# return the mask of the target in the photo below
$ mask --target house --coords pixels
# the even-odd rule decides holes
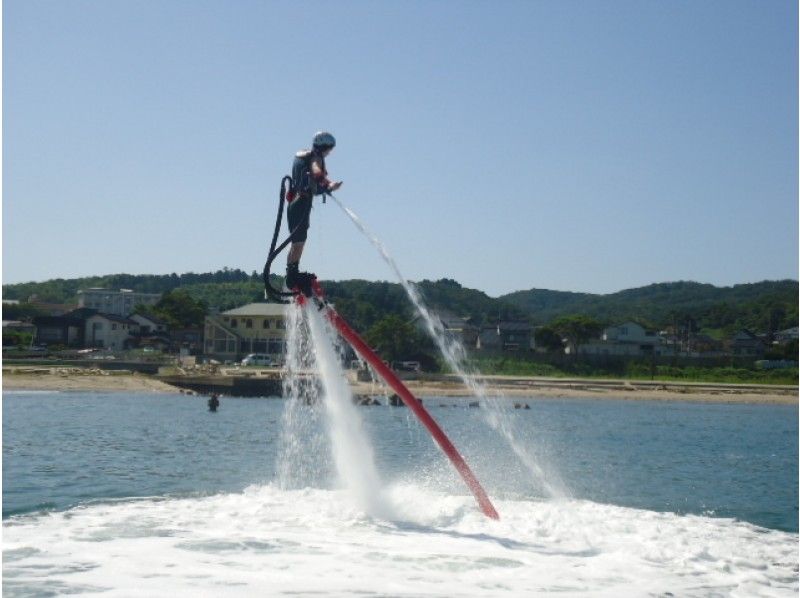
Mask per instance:
[[[475,348],[481,351],[497,351],[510,352],[529,351],[534,347],[533,328],[529,323],[521,321],[502,321],[492,326],[485,326],[476,337]]]
[[[134,313],[129,316],[129,319],[135,322],[139,325],[139,330],[142,335],[153,335],[167,332],[167,326],[165,322],[154,316],[140,313]]]
[[[629,321],[618,325],[604,329],[599,339],[594,339],[580,345],[578,349],[578,354],[595,355],[626,356],[640,357],[666,354],[667,350],[663,343],[662,339],[655,331],[649,330],[634,322]]]
[[[217,314],[206,315],[204,330],[204,353],[220,361],[238,361],[248,354],[253,353],[267,354],[280,363],[284,360],[286,336],[286,308],[285,304],[261,303],[253,303]]]
[[[466,347],[474,347],[480,330],[475,326],[469,323],[469,317],[463,317],[445,309],[439,309],[435,311],[431,311],[431,316],[434,322],[434,326],[440,329],[449,337]],[[421,315],[417,314],[411,321],[423,334],[427,336],[429,332],[426,320]]]
[[[166,336],[169,340],[169,347],[171,351],[188,355],[196,355],[203,352],[203,337],[204,329],[201,327],[189,327],[183,328],[171,329]]]
[[[798,327],[794,327],[788,329],[777,332],[774,337],[774,342],[778,344],[787,344],[792,341],[798,341]]]
[[[743,329],[738,332],[728,341],[728,345],[730,353],[735,356],[762,358],[766,350],[765,342],[758,336],[747,329]]]
[[[35,343],[42,345],[59,345],[80,348],[84,347],[85,337],[85,324],[88,317],[97,313],[95,309],[79,308],[60,315],[37,316],[33,319],[33,323],[36,328]]]
[[[77,291],[78,306],[95,309],[99,312],[126,317],[132,313],[137,305],[153,305],[161,299],[161,293],[141,293],[126,289],[121,289],[117,291],[101,288],[91,288]]]
[[[704,356],[708,357],[724,355],[724,344],[723,342],[708,335],[702,334],[696,334],[691,337],[691,347],[693,350],[693,354],[697,356]]]
[[[499,352],[502,346],[500,333],[498,326],[485,326],[480,331],[476,341],[475,347],[477,351]]]
[[[105,348],[113,350],[121,350],[130,348],[133,343],[133,337],[139,332],[139,325],[132,320],[115,314],[96,313],[86,318],[84,332],[84,344],[89,347]]]
[[[166,322],[152,315],[140,313],[133,313],[127,318],[138,325],[138,329],[133,332],[130,344],[138,348],[148,348],[163,351],[168,351],[171,346],[171,342]]]

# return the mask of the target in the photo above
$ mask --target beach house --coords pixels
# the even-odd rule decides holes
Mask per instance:
[[[286,306],[282,304],[262,303],[251,303],[231,310],[206,316],[204,328],[204,355],[223,362],[239,361],[248,354],[255,353],[268,355],[275,361],[280,363],[284,360],[286,332],[285,328]]]
[[[598,339],[594,339],[580,345],[578,353],[589,355],[632,356],[636,357],[666,354],[666,348],[661,337],[654,331],[646,329],[636,322],[629,321],[618,325],[607,327]]]

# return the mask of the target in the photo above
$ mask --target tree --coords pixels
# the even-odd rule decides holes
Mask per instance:
[[[170,327],[176,328],[197,327],[202,326],[208,309],[204,302],[195,300],[184,290],[175,290],[164,294],[160,300],[153,306],[152,313],[161,319],[166,321]]]
[[[4,330],[2,334],[2,343],[3,347],[15,346],[23,348],[31,345],[33,337],[32,333],[20,331],[6,331]]]
[[[375,349],[382,358],[388,361],[407,360],[415,358],[427,348],[427,340],[410,323],[395,315],[389,315],[377,322],[370,328],[365,336],[366,341]]]
[[[603,330],[603,325],[598,321],[590,317],[582,315],[573,315],[569,316],[563,316],[551,323],[551,328],[560,335],[567,339],[567,345],[576,356],[580,346],[590,339],[596,337]]]
[[[542,348],[549,352],[563,351],[563,340],[561,335],[551,326],[542,326],[535,330],[535,343],[537,348],[541,347]]]

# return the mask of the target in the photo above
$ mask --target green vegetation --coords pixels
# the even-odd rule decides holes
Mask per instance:
[[[685,325],[716,338],[725,337],[742,328],[768,333],[798,325],[798,282],[793,280],[771,281],[722,287],[685,281],[655,284],[605,295],[532,289],[493,298],[478,290],[465,288],[451,278],[434,281],[424,280],[417,285],[426,302],[435,307],[443,307],[479,326],[503,320],[527,320],[536,325],[549,324],[561,316],[581,315],[595,319],[605,325],[632,320],[651,328],[663,329],[672,325]],[[264,300],[260,273],[227,268],[216,272],[157,275],[137,275],[119,274],[73,279],[3,285],[3,298],[25,301],[33,294],[41,301],[59,303],[74,303],[78,289],[94,287],[165,293],[179,288],[206,305],[224,310],[249,302]],[[325,282],[328,295],[343,315],[351,320],[358,329],[365,330],[390,313],[407,318],[412,317],[412,309],[400,284],[359,280]],[[280,285],[282,279],[275,277],[275,283]]]
[[[195,300],[224,311],[250,303],[264,301],[264,288],[263,283],[259,277],[258,280],[251,280],[235,282],[209,283],[200,283],[179,287],[180,290],[185,292]]]
[[[622,369],[606,367],[580,362],[574,363],[566,361],[557,365],[517,358],[498,357],[472,360],[472,366],[485,375],[537,376],[552,377],[581,377],[607,379],[653,380],[666,381],[794,385],[798,384],[798,367],[766,370],[755,368],[678,366],[656,365],[655,369],[648,363],[634,361],[624,364]]]
[[[25,301],[34,294],[39,301],[56,303],[75,304],[77,290],[99,287],[115,290],[125,288],[139,292],[156,293],[165,293],[181,287],[185,288],[203,284],[241,283],[254,280],[260,281],[260,275],[254,272],[250,274],[238,269],[225,268],[212,273],[194,273],[159,275],[140,275],[118,274],[70,279],[56,279],[38,283],[34,282],[3,285],[3,298]]]
[[[502,321],[524,321],[537,326],[536,343],[556,354],[561,351],[563,337],[574,347],[599,333],[604,326],[633,320],[652,330],[687,330],[721,340],[744,328],[768,335],[798,325],[798,282],[793,280],[771,281],[722,287],[685,281],[655,284],[605,295],[532,289],[493,298],[478,290],[465,288],[451,278],[434,281],[425,280],[416,285],[428,305],[437,310],[444,309],[478,328]],[[226,268],[217,272],[158,275],[134,275],[122,274],[2,286],[4,298],[24,301],[34,294],[40,302],[75,303],[77,290],[91,287],[165,293],[163,299],[149,311],[174,326],[200,325],[209,307],[225,310],[264,299],[260,273]],[[385,360],[419,360],[427,370],[435,367],[434,351],[429,340],[411,323],[416,315],[401,285],[382,281],[347,280],[325,282],[326,294],[339,312],[378,349]],[[541,360],[510,358],[482,359],[477,363],[484,373],[554,376],[596,376],[675,380],[732,382],[797,383],[797,370],[760,370],[753,368],[708,368],[655,365],[633,362],[604,369],[580,359]],[[29,319],[38,313],[35,305],[4,306],[4,319]],[[770,350],[764,358],[797,360],[797,343]],[[279,287],[283,280],[275,276],[274,284]]]
[[[159,301],[153,306],[148,306],[141,304],[136,307],[135,312],[152,315],[163,321],[171,328],[202,327],[207,313],[207,307],[204,302],[195,300],[185,290],[176,290],[165,293]]]
[[[436,363],[433,353],[433,349],[431,341],[406,320],[396,315],[389,315],[374,324],[366,333],[365,340],[385,360],[390,362],[408,360],[419,361],[428,372],[436,368],[431,366]]]
[[[679,367],[658,365],[653,376],[655,380],[697,382],[769,384],[798,385],[798,368],[772,369],[768,370],[747,368],[725,367],[710,368],[704,367]],[[649,379],[651,374],[650,367],[643,364],[631,363],[628,368],[628,377],[642,379]]]
[[[32,342],[33,336],[31,333],[20,331],[6,331],[4,330],[2,334],[2,347],[18,347],[22,348],[29,347]]]
[[[582,315],[573,315],[569,316],[561,316],[551,323],[550,326],[558,335],[566,339],[568,346],[572,348],[574,354],[576,354],[579,347],[591,339],[596,337],[603,330],[603,325],[598,321],[590,317]]]
[[[798,281],[782,280],[722,287],[685,281],[655,284],[605,295],[578,293],[565,293],[535,289],[508,294],[498,298],[525,310],[534,324],[545,324],[563,315],[580,314],[594,318],[604,323],[618,323],[629,320],[638,322],[646,327],[664,329],[669,326],[688,325],[696,330],[717,338],[728,336],[743,328],[768,333],[796,326],[798,321]]]

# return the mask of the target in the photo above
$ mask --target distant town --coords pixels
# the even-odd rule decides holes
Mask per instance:
[[[210,309],[203,317],[202,325],[176,326],[157,316],[152,308],[162,300],[164,294],[138,292],[126,289],[88,288],[78,290],[74,304],[47,303],[30,296],[26,303],[38,315],[3,321],[3,350],[32,353],[50,351],[116,352],[133,351],[156,352],[224,363],[238,362],[249,355],[262,355],[275,364],[282,363],[285,350],[285,305],[253,301],[225,311]],[[596,361],[606,359],[680,359],[682,363],[694,361],[721,364],[734,358],[739,364],[760,362],[763,367],[796,366],[798,326],[770,332],[741,328],[726,338],[715,338],[698,332],[684,321],[660,330],[650,329],[634,321],[621,321],[601,328],[591,327],[573,335],[566,332],[553,338],[553,328],[533,325],[524,320],[502,319],[481,325],[474,325],[469,318],[440,307],[436,312],[443,330],[476,356],[509,356],[534,359],[538,356],[557,354],[564,360],[570,357]],[[18,300],[3,300],[4,313],[23,303]],[[422,333],[424,324],[413,318],[408,323]],[[393,355],[394,358],[411,358],[415,355]]]

